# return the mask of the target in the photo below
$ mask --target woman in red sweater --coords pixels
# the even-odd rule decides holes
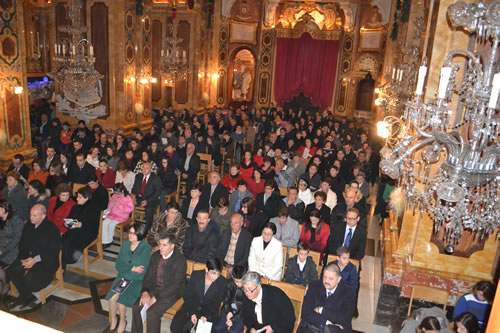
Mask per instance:
[[[260,193],[264,192],[265,183],[265,179],[262,179],[262,172],[261,170],[257,168],[253,170],[253,174],[252,177],[247,180],[247,188],[249,192],[253,194],[254,198]]]
[[[309,219],[304,226],[301,233],[300,238],[300,243],[307,243],[309,247],[312,251],[316,251],[321,253],[325,250],[330,233],[330,226],[326,223],[321,221],[321,212],[317,209],[313,209],[310,213]]]
[[[242,159],[240,167],[240,174],[243,179],[247,182],[252,176],[253,172],[255,168],[256,167],[254,162],[253,161],[251,151],[247,150],[245,150],[243,159]]]
[[[240,175],[240,168],[239,164],[236,163],[231,166],[229,174],[226,175],[223,179],[221,183],[230,191],[228,192],[232,192],[237,188],[237,184],[240,179],[242,179]]]
[[[312,142],[308,137],[305,141],[304,145],[301,145],[298,150],[302,159],[307,159],[312,158],[316,153],[317,149],[318,148],[312,145]]]
[[[57,194],[49,199],[49,206],[47,212],[47,216],[49,220],[56,225],[62,234],[66,233],[69,229],[65,227],[64,223],[64,219],[67,218],[71,210],[75,203],[70,197],[71,192],[71,188],[67,183],[62,183],[57,186],[55,192]]]

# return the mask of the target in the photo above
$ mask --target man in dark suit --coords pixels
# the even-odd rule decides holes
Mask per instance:
[[[31,293],[39,291],[49,285],[53,278],[55,273],[59,267],[59,253],[61,246],[61,242],[60,233],[57,227],[46,218],[46,208],[42,205],[38,204],[33,207],[30,212],[30,221],[26,223],[21,238],[19,245],[19,253],[17,258],[9,267],[7,271],[7,277],[15,286],[19,292],[19,297],[5,304],[6,309],[12,310],[20,305],[20,311],[28,310],[37,304],[37,298]]]
[[[280,289],[276,287],[268,285],[262,285],[260,275],[255,272],[247,272],[242,279],[243,291],[246,296],[243,301],[243,320],[249,332],[250,333],[256,333],[257,330],[264,329],[262,332],[269,333],[289,333],[293,331],[295,320],[295,315],[293,306],[287,295]]]
[[[97,173],[93,166],[86,162],[84,152],[79,152],[76,156],[76,163],[69,166],[67,174],[69,182],[79,184],[87,184],[91,176],[93,176]]]
[[[142,284],[142,292],[141,297],[132,308],[133,317],[131,333],[143,333],[143,322],[140,314],[143,306],[148,305],[147,316],[147,328],[148,332],[159,333],[161,326],[161,319],[166,310],[172,306],[182,295],[186,279],[186,260],[180,251],[175,249],[175,236],[169,233],[164,233],[160,235],[159,244],[159,250],[152,255],[150,263]]]
[[[19,172],[20,174],[24,179],[22,181],[23,185],[29,177],[30,169],[27,165],[24,164],[24,156],[21,154],[17,154],[13,156],[12,162],[7,171],[11,171],[12,170]]]
[[[221,275],[222,268],[222,264],[218,258],[211,258],[206,262],[207,266],[204,270],[198,270],[193,272],[184,292],[183,298],[184,302],[182,308],[177,312],[172,321],[170,328],[171,333],[188,333],[199,321],[215,323],[218,318],[220,306],[225,294],[227,284],[227,280]],[[149,331],[149,323],[148,325],[148,333]]]
[[[269,219],[276,217],[279,208],[281,204],[280,194],[274,190],[277,188],[275,181],[272,179],[266,181],[265,187],[263,193],[259,193],[256,197],[256,206],[257,210],[262,211]]]
[[[222,238],[218,248],[218,257],[223,263],[224,267],[231,271],[235,265],[241,265],[247,268],[249,252],[253,236],[247,231],[243,229],[243,216],[239,213],[231,215],[230,229],[226,229],[222,234]]]
[[[225,186],[220,183],[220,175],[216,172],[211,172],[208,177],[208,184],[204,185],[201,195],[200,200],[204,202],[209,202],[210,208],[215,208],[217,204],[218,199],[223,196],[229,196],[228,190]]]
[[[55,162],[60,162],[59,155],[56,154],[56,150],[54,146],[49,145],[46,150],[46,152],[45,156],[41,161],[41,162],[40,166],[44,169],[48,171],[51,165]]]
[[[198,211],[196,219],[197,223],[188,227],[185,234],[185,238],[183,246],[183,254],[188,259],[197,262],[205,263],[210,258],[216,258],[217,248],[220,238],[218,231],[211,225],[208,224],[210,220],[208,210],[202,209]]]
[[[161,193],[162,187],[161,179],[156,174],[152,173],[152,164],[146,161],[143,165],[142,174],[136,175],[132,191],[132,193],[136,195],[136,204],[145,208],[145,214],[146,224],[148,231],[151,227],[155,210],[159,202],[159,197]]]
[[[199,156],[195,152],[195,145],[192,143],[188,143],[186,147],[186,154],[182,157],[181,162],[181,180],[187,181],[186,182],[187,191],[189,191],[192,183],[196,180],[198,172],[200,171],[200,160]]]
[[[341,223],[345,222],[345,218],[347,211],[351,208],[356,208],[358,211],[360,220],[359,221],[359,225],[363,227],[366,231],[367,225],[367,220],[366,211],[362,204],[356,202],[357,190],[353,188],[351,188],[345,191],[343,196],[345,201],[343,202],[339,202],[332,211],[330,222],[330,228],[334,227],[337,224],[343,225]]]
[[[327,254],[335,254],[338,248],[343,245],[349,248],[352,259],[362,260],[365,254],[366,240],[367,237],[365,228],[357,223],[360,221],[359,210],[353,207],[348,209],[346,215],[345,222],[336,223],[331,230],[327,245]]]
[[[326,259],[328,254],[335,254],[338,248],[343,245],[349,249],[351,258],[356,259],[360,261],[358,274],[358,278],[360,277],[361,265],[361,261],[365,254],[367,234],[366,231],[366,226],[360,225],[360,213],[358,209],[354,207],[347,209],[344,222],[338,222],[331,227],[330,236],[328,240],[325,258]],[[359,292],[359,283],[356,292],[356,305]],[[356,307],[355,312],[355,318],[359,315]]]
[[[310,282],[302,307],[302,318],[299,329],[301,333],[324,332],[332,333],[337,332],[347,333],[352,332],[352,327],[351,323],[355,306],[355,294],[352,288],[341,280],[340,270],[336,264],[329,264],[324,270],[323,279]]]

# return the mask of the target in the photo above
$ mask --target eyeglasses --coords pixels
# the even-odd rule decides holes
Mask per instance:
[[[347,220],[355,220],[359,217],[346,217]]]
[[[258,288],[257,285],[254,289],[250,290],[246,288],[243,288],[243,292],[247,294],[252,293]]]

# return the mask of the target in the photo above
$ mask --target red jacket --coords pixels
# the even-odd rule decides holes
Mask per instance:
[[[47,212],[47,216],[49,220],[56,225],[62,234],[66,233],[69,229],[64,226],[64,219],[67,218],[72,208],[76,203],[70,198],[64,204],[54,211],[58,196],[54,196],[49,199],[49,206]]]
[[[116,173],[110,168],[108,168],[108,169],[104,175],[103,177],[102,173],[103,172],[99,169],[96,170],[96,174],[99,181],[106,189],[111,189],[114,187],[115,183]]]
[[[309,153],[309,157],[306,158],[310,158],[312,157],[316,154],[317,148],[318,147],[312,146],[311,147]],[[303,158],[302,156],[306,147],[302,145],[301,145],[298,150],[300,154],[300,157]]]
[[[315,240],[312,244],[310,241],[311,237],[311,231],[307,228],[305,223],[300,236],[300,242],[307,243],[312,251],[316,251],[321,253],[325,250],[330,233],[330,228],[328,224],[322,222],[321,226],[321,230],[319,234],[316,231]]]
[[[60,133],[60,140],[62,144],[68,144],[72,143],[72,139],[71,138],[73,133],[73,129],[70,129],[67,133],[63,128]]]
[[[223,179],[221,182],[229,191],[230,192],[236,189],[237,189],[237,184],[240,179],[242,179],[240,175],[236,178],[232,180],[229,174],[227,174]]]

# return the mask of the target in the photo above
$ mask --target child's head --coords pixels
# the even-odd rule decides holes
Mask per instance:
[[[350,255],[350,251],[347,247],[343,246],[342,246],[337,249],[337,255],[339,263],[341,266],[345,266],[349,263]]]
[[[299,261],[301,262],[305,262],[306,261],[309,254],[309,249],[310,251],[308,244],[304,243],[300,243],[297,247]]]

